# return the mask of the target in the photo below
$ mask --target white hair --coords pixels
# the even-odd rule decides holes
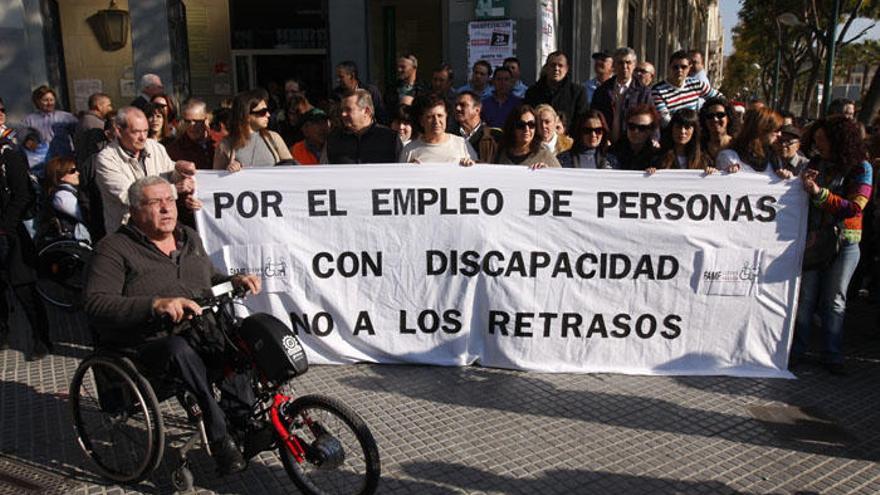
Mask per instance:
[[[118,110],[117,111],[113,118],[113,123],[117,129],[122,130],[127,128],[129,124],[128,119],[130,114],[134,113],[136,117],[138,114],[142,117],[146,118],[145,114],[139,108],[131,106],[126,106],[128,107],[123,107]]]
[[[177,200],[177,191],[168,180],[159,176],[148,176],[136,180],[128,189],[128,199],[130,210],[136,210],[139,206],[140,208],[143,197],[143,190],[148,187],[160,184],[165,184],[171,189],[173,198]]]
[[[142,76],[140,82],[140,89],[143,90],[151,86],[162,86],[162,82],[160,77],[156,74],[151,73],[147,73]]]

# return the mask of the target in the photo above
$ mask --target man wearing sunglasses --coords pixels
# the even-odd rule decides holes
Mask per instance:
[[[623,47],[614,51],[613,64],[614,76],[603,83],[595,92],[592,99],[591,108],[602,112],[611,129],[611,141],[616,142],[625,132],[625,116],[628,110],[636,106],[646,104],[652,104],[653,100],[650,88],[644,86],[638,79],[633,77],[637,62],[636,52],[631,48]]]
[[[664,127],[669,124],[672,114],[686,108],[698,111],[700,107],[700,99],[705,100],[723,95],[718,91],[714,89],[707,83],[688,75],[691,67],[691,61],[686,51],[681,50],[671,54],[668,74],[666,80],[655,85],[652,90],[655,107],[661,115],[662,123]]]

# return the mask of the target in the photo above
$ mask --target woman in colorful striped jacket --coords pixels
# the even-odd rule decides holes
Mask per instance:
[[[813,266],[805,266],[802,276],[794,342],[791,349],[790,368],[796,365],[808,347],[813,313],[818,309],[822,324],[824,350],[823,363],[832,374],[846,374],[841,347],[847,288],[860,258],[859,243],[861,239],[863,210],[872,194],[872,168],[866,160],[867,152],[857,123],[841,115],[817,120],[808,133],[806,144],[812,143],[821,160],[812,162],[802,174],[803,187],[811,197],[811,218],[829,217],[829,222],[818,222],[819,228],[830,229],[832,235],[824,235],[820,232],[808,235],[806,258],[817,259],[809,253],[812,248],[830,252],[826,262]]]

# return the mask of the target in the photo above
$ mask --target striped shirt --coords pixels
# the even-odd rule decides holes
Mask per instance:
[[[652,88],[654,104],[661,116],[663,125],[667,126],[671,119],[671,115],[684,108],[699,110],[701,100],[721,96],[720,92],[714,89],[707,83],[693,77],[687,77],[684,83],[681,87],[674,86],[667,81],[660,82]]]
[[[849,243],[856,244],[860,242],[862,235],[862,226],[863,211],[872,195],[872,187],[873,181],[871,165],[867,162],[863,162],[854,170],[849,173],[840,187],[830,189],[826,187],[821,188],[817,196],[813,197],[813,204],[831,214],[843,224],[842,235]]]

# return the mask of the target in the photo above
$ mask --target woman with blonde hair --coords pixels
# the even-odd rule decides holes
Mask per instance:
[[[572,148],[574,141],[571,137],[557,131],[559,125],[560,117],[550,104],[541,104],[534,108],[534,113],[537,118],[538,124],[538,134],[542,143],[554,156],[567,151]]]
[[[716,162],[716,169],[733,173],[741,170],[760,173],[775,174],[771,159],[773,155],[772,145],[779,137],[783,120],[781,115],[767,106],[746,111],[741,129],[728,148],[719,153]]]

